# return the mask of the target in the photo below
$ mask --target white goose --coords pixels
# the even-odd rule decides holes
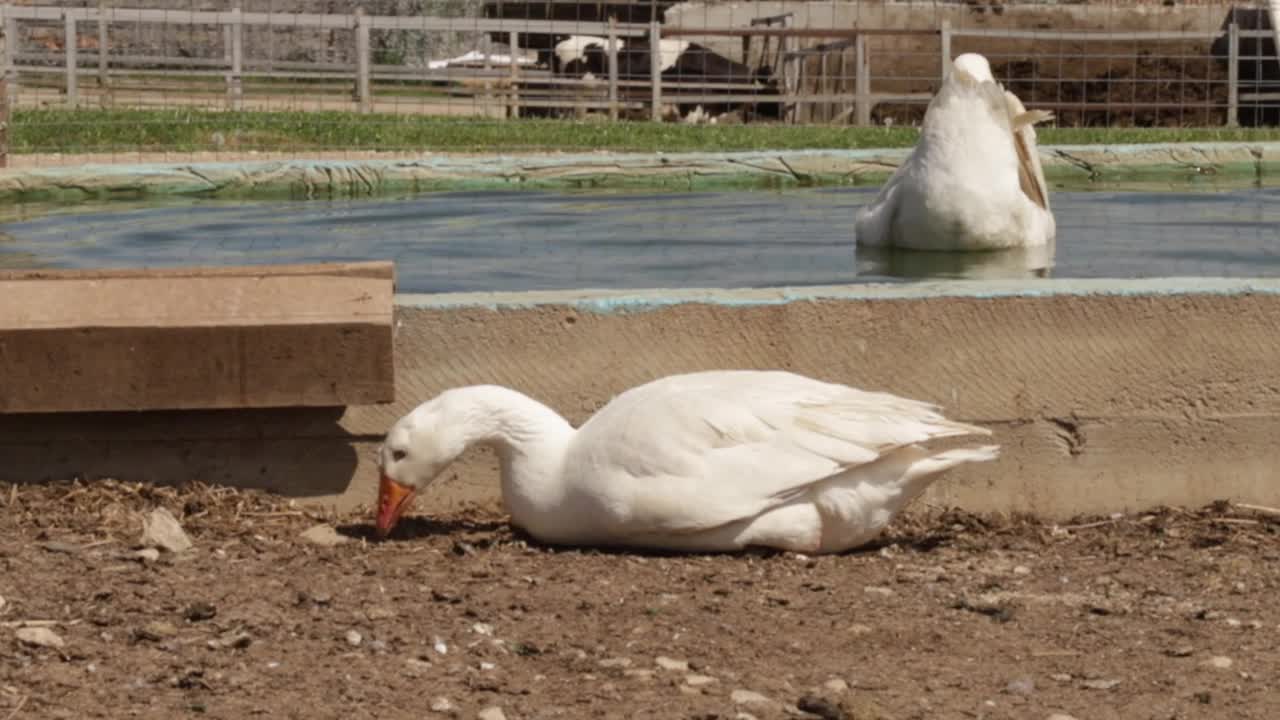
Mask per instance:
[[[958,56],[948,77],[929,105],[917,146],[884,185],[876,199],[859,212],[854,226],[858,245],[924,250],[975,251],[1044,245],[1054,240],[1056,227],[1038,154],[1034,124],[1053,118],[1047,111],[1026,111],[1020,100],[994,81],[987,58],[971,53]]]
[[[551,409],[513,390],[487,385],[450,389],[396,421],[378,454],[381,470],[377,530],[385,538],[415,495],[470,446],[488,443],[500,452],[502,500],[514,523],[542,542],[578,546],[621,546],[712,552],[763,546],[808,553],[839,552],[871,541],[899,510],[944,471],[958,464],[996,459],[998,446],[981,446],[933,452],[918,444],[932,439],[969,434],[990,435],[988,430],[947,420],[931,405],[882,393],[867,392],[782,371],[710,371],[665,377],[621,393],[577,430]]]

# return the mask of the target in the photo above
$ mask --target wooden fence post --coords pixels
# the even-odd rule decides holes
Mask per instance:
[[[610,121],[616,121],[619,115],[618,100],[618,39],[616,25],[616,17],[611,15],[608,22],[607,51],[607,58],[609,117]]]
[[[1226,127],[1237,127],[1239,111],[1239,29],[1237,23],[1231,22],[1228,28],[1228,112],[1226,122]]]
[[[518,51],[518,32],[510,31],[509,38],[510,82],[511,82],[510,95],[509,118],[518,119],[520,115],[519,94],[519,78]]]
[[[371,110],[370,85],[370,40],[369,25],[362,7],[356,7],[354,17],[356,65],[357,74],[356,81],[356,94],[359,112],[368,114]]]
[[[658,122],[662,120],[661,106],[662,97],[661,80],[661,35],[660,24],[656,19],[650,22],[650,61],[651,83],[651,121]]]
[[[65,85],[66,103],[69,108],[74,109],[78,106],[77,49],[77,36],[75,15],[70,12],[65,12],[63,16],[65,29],[64,44],[65,68]]]
[[[20,30],[17,18],[11,16],[8,12],[9,4],[0,6],[0,11],[4,16],[4,33],[5,39],[3,55],[3,67],[5,103],[10,112],[17,107],[18,89],[19,83],[15,63],[15,57],[20,48]]]
[[[944,19],[941,24],[940,33],[940,73],[942,81],[945,82],[949,75],[952,63],[951,58],[952,33],[951,28],[951,23],[949,19]]]
[[[871,124],[872,100],[871,96],[869,60],[866,37],[860,33],[855,36],[855,102],[856,124],[860,126],[867,126]]]
[[[227,79],[228,104],[231,110],[239,111],[243,109],[243,88],[242,81],[244,48],[243,23],[241,8],[237,6],[231,9],[232,20],[229,28],[231,69]]]
[[[10,108],[9,86],[11,70],[12,55],[16,41],[16,36],[12,31],[16,24],[10,23],[6,13],[4,17],[3,33],[0,37],[0,56],[4,65],[0,69],[0,168],[7,168],[9,164],[9,130],[11,117]],[[8,6],[0,6],[0,13],[6,11]]]
[[[99,100],[100,106],[104,109],[110,108],[113,104],[113,99],[111,91],[109,73],[109,41],[107,0],[99,0],[98,7],[98,72]]]

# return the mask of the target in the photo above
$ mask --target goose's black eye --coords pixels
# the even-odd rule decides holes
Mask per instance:
[[[403,450],[393,450],[391,454],[393,461],[398,462],[402,460],[406,457],[407,453]]]

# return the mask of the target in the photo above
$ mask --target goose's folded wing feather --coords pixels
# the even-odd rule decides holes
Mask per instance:
[[[1006,91],[1004,93],[1008,114],[1010,118],[1014,142],[1019,161],[1019,179],[1022,190],[1032,201],[1045,210],[1049,209],[1048,190],[1039,156],[1034,124],[1052,119],[1052,113],[1045,111],[1026,111],[1024,106],[1014,93]]]
[[[930,404],[820,382],[786,373],[739,374],[731,372],[695,375],[632,398],[622,397],[581,429],[580,438],[588,465],[627,487],[611,489],[625,494],[629,525],[637,531],[694,532],[750,517],[794,498],[814,484],[859,465],[872,462],[891,449],[939,437],[975,433],[988,434],[986,430],[946,420]]]

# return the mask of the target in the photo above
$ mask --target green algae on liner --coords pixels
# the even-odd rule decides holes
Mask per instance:
[[[497,189],[581,189],[646,188],[687,190],[852,185],[877,186],[910,151],[906,148],[847,149],[732,152],[455,155],[427,155],[394,159],[342,160],[288,160],[155,164],[110,164],[22,169],[0,172],[0,199],[21,200],[135,199],[155,195],[279,198],[369,197],[408,192]],[[1071,145],[1040,147],[1046,175],[1057,189],[1087,188],[1112,183],[1249,186],[1274,176],[1280,166],[1280,142],[1250,143],[1216,142],[1196,144]]]

